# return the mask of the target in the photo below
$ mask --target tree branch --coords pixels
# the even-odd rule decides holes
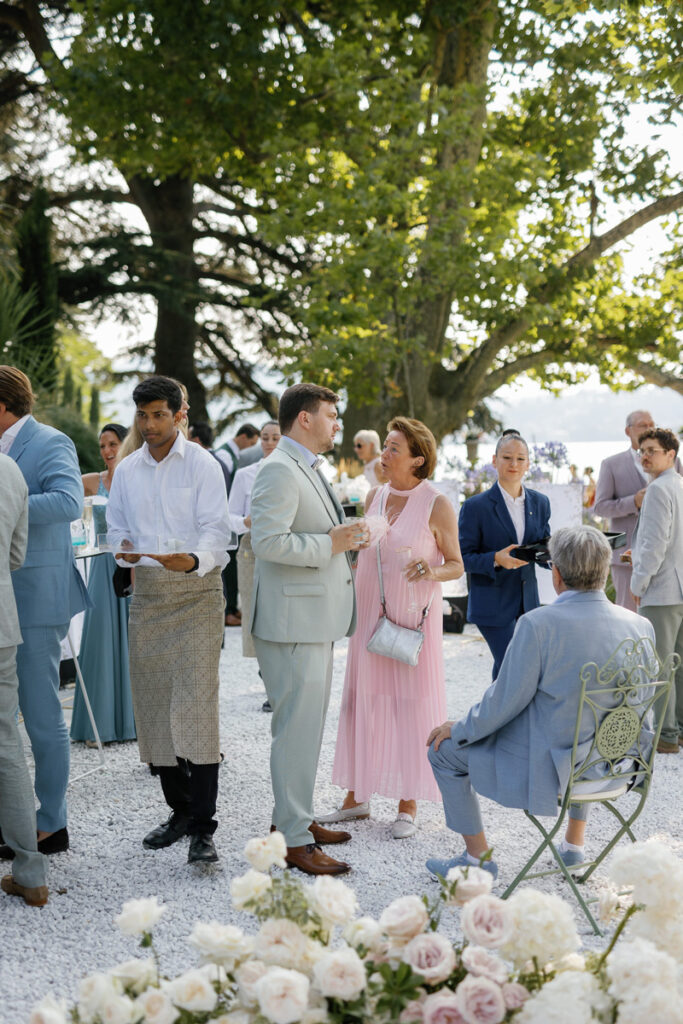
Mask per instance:
[[[45,23],[36,0],[24,0],[20,6],[0,1],[0,22],[14,29],[24,37],[38,63],[44,69],[46,55],[55,60],[59,59],[51,44],[45,27]]]
[[[50,193],[49,198],[50,206],[64,208],[75,202],[96,201],[107,203],[120,203],[137,204],[130,194],[114,188],[92,188],[85,186],[68,192],[60,193]]]

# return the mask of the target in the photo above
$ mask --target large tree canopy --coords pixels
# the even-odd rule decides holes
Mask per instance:
[[[683,184],[657,136],[679,122],[683,78],[683,15],[678,3],[453,0],[374,2],[223,0],[191,4],[178,0],[97,0],[81,3],[0,2],[0,39],[6,66],[0,97],[17,104],[42,81],[45,101],[63,114],[85,175],[52,197],[56,207],[86,212],[87,221],[63,237],[62,299],[82,307],[115,302],[123,312],[134,296],[152,296],[159,312],[153,352],[156,369],[185,379],[196,411],[203,406],[202,376],[273,412],[274,402],[266,371],[306,375],[347,390],[347,424],[378,424],[396,410],[423,417],[440,437],[461,425],[502,385],[524,371],[551,385],[574,381],[594,366],[614,386],[646,380],[683,390],[680,368],[682,280],[679,218]],[[624,272],[623,249],[645,225],[656,221],[666,226],[670,243],[660,262],[633,278]],[[147,230],[132,230],[123,218],[103,214],[118,203],[137,205]]]

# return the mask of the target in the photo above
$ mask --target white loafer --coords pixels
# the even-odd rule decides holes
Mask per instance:
[[[368,801],[349,808],[339,808],[327,814],[317,815],[315,820],[320,823],[332,823],[356,820],[363,820],[370,817],[370,805]]]
[[[392,836],[396,839],[404,839],[413,836],[417,831],[417,827],[413,816],[404,812],[400,812],[392,825]]]

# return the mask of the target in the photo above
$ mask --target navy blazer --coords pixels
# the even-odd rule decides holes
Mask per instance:
[[[9,454],[22,472],[28,486],[29,527],[27,552],[23,566],[11,573],[21,628],[67,624],[74,615],[92,605],[84,583],[75,565],[69,523],[81,516],[83,508],[83,486],[75,448],[72,441],[63,433],[30,417],[20,430],[12,445]]]
[[[503,496],[498,485],[494,485],[484,492],[465,500],[459,515],[459,540],[466,572],[470,574],[469,584],[468,621],[486,626],[503,626],[515,620],[522,610],[526,612],[540,606],[534,564],[530,563],[523,567],[509,570],[496,567],[494,557],[496,552],[517,542],[517,536]],[[548,496],[525,487],[525,527],[523,543],[533,543],[550,536],[550,504]]]

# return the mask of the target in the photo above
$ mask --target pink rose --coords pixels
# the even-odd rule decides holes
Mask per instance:
[[[517,982],[507,982],[501,986],[506,1008],[510,1010],[519,1009],[529,997],[530,993],[524,986]]]
[[[422,1007],[422,1024],[466,1024],[460,1011],[456,994],[448,988],[444,988],[439,991],[428,996],[425,1000]]]
[[[397,942],[407,942],[426,928],[429,919],[427,911],[421,899],[413,894],[395,900],[384,910],[380,917],[379,922],[381,930]]]
[[[485,949],[479,946],[469,945],[463,950],[461,958],[463,964],[469,973],[478,976],[486,977],[500,985],[504,984],[508,978],[508,969],[502,960],[490,953]]]
[[[434,985],[447,979],[455,968],[456,958],[452,945],[447,939],[435,932],[426,932],[418,935],[410,941],[403,951],[402,959],[417,973],[422,975],[427,984]]]
[[[501,899],[491,895],[478,895],[468,902],[463,909],[461,917],[461,923],[464,934],[471,943],[489,948],[496,948],[505,944],[511,936],[513,928],[511,913],[508,904]]]
[[[499,1024],[504,1020],[506,1013],[506,1006],[500,986],[488,978],[469,975],[457,986],[456,995],[461,1015],[466,1024]]]
[[[423,1024],[423,1017],[424,999],[412,1000],[406,1005],[399,1018],[399,1024]]]

